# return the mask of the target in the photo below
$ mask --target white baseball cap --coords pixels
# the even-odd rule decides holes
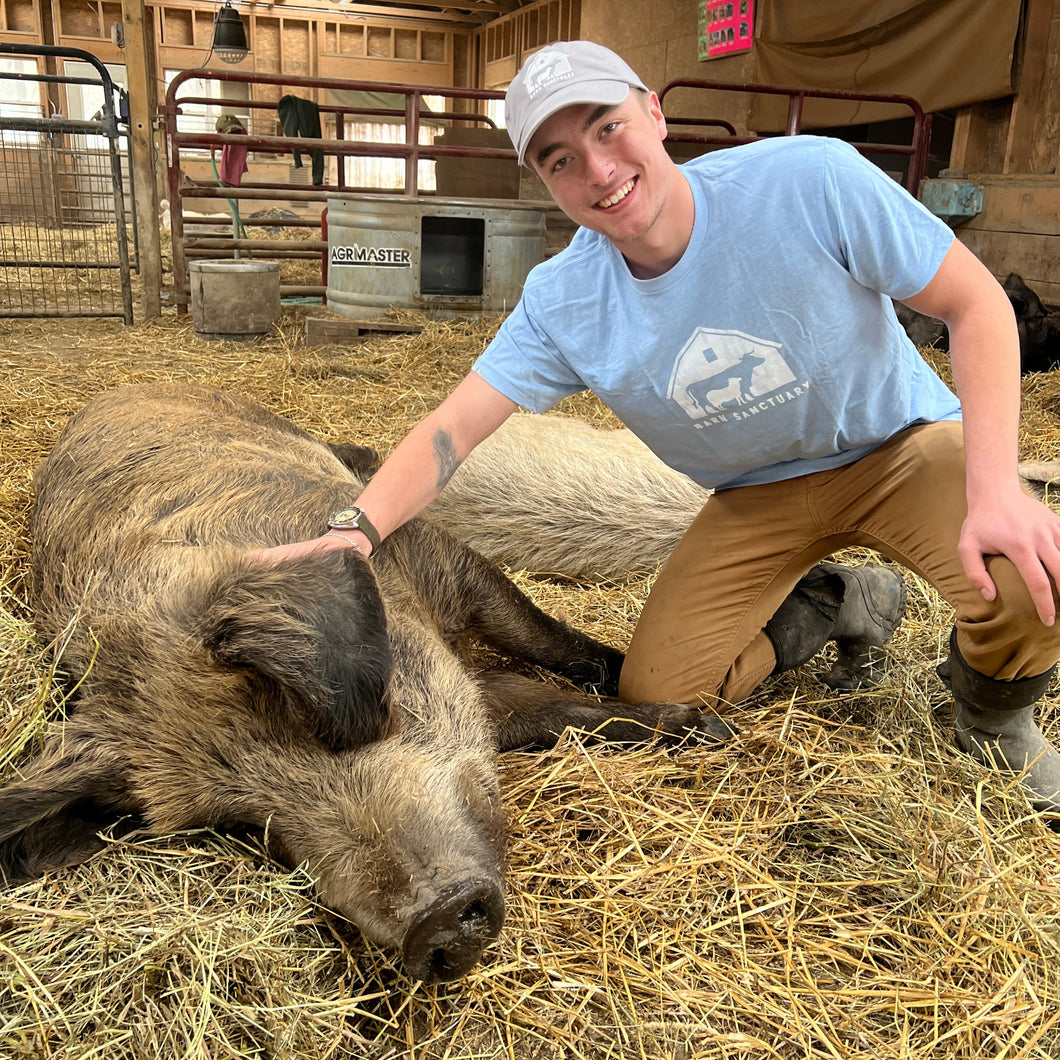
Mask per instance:
[[[590,41],[568,41],[547,45],[528,58],[508,88],[505,99],[505,118],[508,131],[522,165],[531,138],[544,121],[562,108],[575,104],[598,104],[617,105],[625,100],[631,88],[649,91],[627,63],[611,50]]]

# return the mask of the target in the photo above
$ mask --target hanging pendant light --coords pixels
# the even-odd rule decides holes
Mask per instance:
[[[241,63],[249,52],[244,24],[238,12],[232,7],[231,0],[226,0],[215,18],[212,51],[223,62],[233,64]]]

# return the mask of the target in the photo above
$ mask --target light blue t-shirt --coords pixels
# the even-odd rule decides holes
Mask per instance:
[[[474,372],[518,404],[541,413],[572,393],[591,388],[662,460],[710,489],[782,480],[853,462],[911,424],[960,417],[959,403],[906,337],[890,302],[919,293],[933,277],[954,239],[951,230],[883,172],[841,141],[812,136],[774,138],[709,154],[682,167],[694,195],[695,221],[689,246],[679,262],[660,278],[635,280],[615,246],[599,234],[580,228],[566,250],[532,270],[519,303],[474,366]]]

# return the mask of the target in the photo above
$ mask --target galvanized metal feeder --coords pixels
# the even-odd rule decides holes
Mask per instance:
[[[539,202],[527,206],[511,200],[458,200],[419,196],[401,197],[382,194],[327,199],[328,256],[327,305],[335,314],[361,319],[382,318],[392,307],[413,309],[434,317],[451,318],[510,311],[518,300],[529,270],[545,258],[546,215]]]

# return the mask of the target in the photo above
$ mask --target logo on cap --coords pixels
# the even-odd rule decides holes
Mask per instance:
[[[573,71],[568,57],[560,51],[546,49],[533,56],[528,63],[524,79],[528,96],[531,100],[539,91],[559,81],[573,77]]]

